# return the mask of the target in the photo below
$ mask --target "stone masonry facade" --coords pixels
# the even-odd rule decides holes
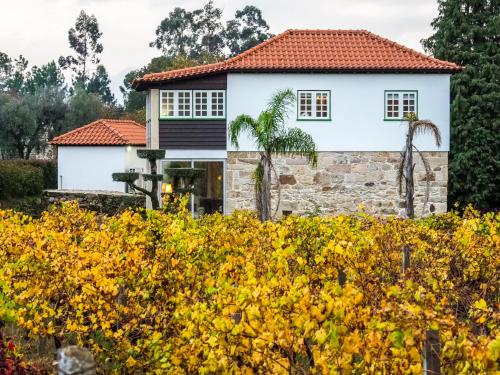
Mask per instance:
[[[309,166],[305,158],[297,157],[275,156],[273,160],[281,185],[281,198],[277,214],[290,213],[301,215],[333,215],[341,213],[355,213],[361,209],[365,212],[376,215],[404,215],[404,200],[398,193],[397,173],[400,157],[400,152],[319,152],[317,168]],[[424,205],[426,188],[425,171],[419,156],[415,154],[415,214],[419,216],[447,211],[448,152],[424,152],[432,171],[428,204]],[[260,157],[258,152],[229,152],[227,162],[227,214],[237,209],[255,209],[255,202],[253,174]],[[273,175],[273,213],[277,203],[277,184]]]

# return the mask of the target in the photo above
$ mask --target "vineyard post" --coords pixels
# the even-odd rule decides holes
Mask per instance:
[[[431,375],[440,374],[440,349],[439,332],[436,330],[428,330],[426,333],[426,339],[424,343],[423,354],[423,375]]]
[[[409,269],[411,261],[410,258],[410,247],[407,245],[403,245],[402,258],[402,268],[403,276],[408,268]]]

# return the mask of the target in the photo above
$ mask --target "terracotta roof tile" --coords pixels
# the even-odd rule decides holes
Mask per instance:
[[[54,138],[50,143],[56,145],[146,145],[146,132],[145,127],[132,120],[99,119],[89,124],[73,130]]]
[[[225,72],[279,71],[410,71],[452,72],[461,70],[461,67],[453,63],[436,59],[381,37],[365,30],[288,30],[234,57],[222,62],[157,73],[147,74],[133,82],[133,87],[140,90],[151,84],[171,81],[185,78]]]

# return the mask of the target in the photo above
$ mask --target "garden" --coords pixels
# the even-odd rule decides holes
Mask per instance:
[[[5,325],[0,351],[0,374],[6,366],[21,368],[33,364],[49,370],[55,348],[73,344],[88,348],[96,360],[98,373],[201,373],[374,374],[395,373],[422,374],[422,356],[430,333],[436,335],[441,372],[445,374],[490,374],[499,372],[500,322],[498,285],[500,276],[500,213],[481,214],[471,209],[421,219],[375,218],[361,212],[355,215],[325,218],[288,216],[277,221],[260,222],[254,213],[242,211],[226,216],[215,214],[193,219],[183,204],[184,197],[160,210],[128,210],[112,217],[80,209],[75,203],[64,203],[36,218],[12,211],[0,211],[0,316]],[[44,343],[46,363],[33,356],[33,348]]]

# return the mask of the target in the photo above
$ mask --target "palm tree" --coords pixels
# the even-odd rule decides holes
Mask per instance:
[[[415,114],[411,112],[405,115],[405,119],[408,123],[408,128],[405,147],[402,153],[398,173],[399,194],[402,195],[402,184],[404,179],[405,185],[405,212],[407,218],[414,219],[414,169],[415,165],[413,161],[413,149],[417,152],[423,163],[426,175],[426,192],[424,206],[428,202],[429,196],[429,182],[432,174],[429,162],[413,143],[414,137],[421,134],[429,134],[433,135],[437,146],[440,147],[441,143],[441,135],[438,127],[432,122],[428,120],[419,120]]]
[[[298,128],[286,128],[285,124],[290,109],[295,102],[295,94],[289,89],[276,92],[271,99],[266,109],[255,119],[247,115],[242,114],[230,123],[230,141],[238,150],[239,146],[238,139],[243,132],[249,134],[253,139],[260,153],[260,161],[254,173],[257,211],[262,222],[271,219],[271,173],[277,174],[272,161],[272,154],[305,156],[313,167],[317,165],[317,155],[316,146],[311,136]],[[278,197],[280,196],[279,179],[278,179]],[[280,205],[278,200],[276,211]]]

